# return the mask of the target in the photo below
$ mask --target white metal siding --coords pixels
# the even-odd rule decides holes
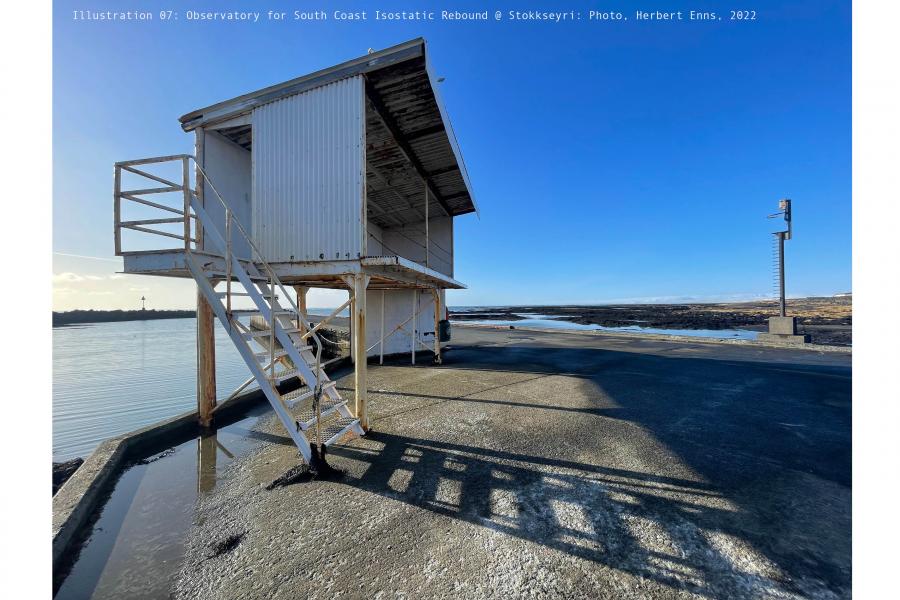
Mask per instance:
[[[376,346],[367,352],[367,356],[379,356],[381,347],[377,344],[381,338],[382,328],[382,298],[384,298],[384,334],[389,334],[400,324],[412,316],[414,302],[420,312],[416,325],[416,335],[429,349],[433,348],[434,338],[424,333],[434,331],[434,304],[432,294],[426,290],[367,290],[366,347]],[[386,339],[384,343],[384,354],[410,353],[412,346],[412,322],[408,322],[403,328]],[[416,353],[424,351],[423,345],[415,344]],[[445,290],[441,290],[441,302],[444,307]]]
[[[426,264],[425,254],[426,248],[425,221],[404,226],[382,229],[379,236],[384,254],[391,255],[395,254],[414,261],[422,265]],[[428,245],[429,263],[430,268],[451,277],[453,276],[453,217],[440,217],[429,220],[429,241]],[[375,255],[370,248],[369,255]],[[374,243],[370,236],[369,243]]]
[[[253,238],[268,261],[335,260],[355,259],[362,254],[364,202],[364,88],[362,76],[346,79],[255,108],[252,113],[253,195]]]
[[[251,193],[251,153],[214,131],[208,131],[204,133],[203,168],[215,188],[232,210],[235,217],[241,224],[245,231],[250,232],[252,220],[250,199]],[[204,206],[223,239],[225,235],[225,210],[209,183],[204,181]],[[233,250],[239,258],[251,258],[251,249],[243,237],[235,227],[232,233]],[[224,249],[210,247],[206,249],[215,252],[224,252]]]

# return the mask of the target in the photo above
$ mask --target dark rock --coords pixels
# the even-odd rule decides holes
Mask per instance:
[[[55,495],[58,490],[76,471],[85,461],[81,458],[77,458],[63,462],[53,462],[53,494]]]

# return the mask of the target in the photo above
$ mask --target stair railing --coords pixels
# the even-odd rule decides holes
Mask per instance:
[[[282,282],[239,221],[235,218],[232,210],[203,169],[192,155],[188,155],[183,161],[193,160],[199,176],[196,183],[197,187],[202,186],[201,177],[209,185],[225,211],[225,231],[226,293],[227,310],[231,315],[231,279],[233,263],[238,260],[234,255],[232,237],[232,223],[251,251],[251,262],[262,267],[269,279],[268,289],[270,310],[270,369],[273,377],[275,367],[274,352],[277,317],[274,306],[276,287],[280,290],[289,305],[290,310],[299,317],[309,330],[312,326],[291,298]],[[321,391],[320,378],[322,343],[317,333],[313,333],[311,337],[316,344],[315,384],[317,399]],[[201,225],[205,228],[209,226],[201,220]],[[189,246],[186,250],[190,252]]]

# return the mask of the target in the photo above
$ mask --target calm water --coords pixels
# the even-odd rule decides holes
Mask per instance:
[[[609,327],[592,324],[588,325],[562,320],[562,316],[554,316],[526,313],[513,313],[525,318],[518,320],[501,320],[481,319],[450,321],[454,324],[460,325],[471,324],[476,325],[513,326],[517,328],[530,328],[616,332],[673,335],[722,339],[736,339],[753,340],[757,339],[757,331],[734,329],[711,330],[703,329],[668,329],[644,327],[636,325],[616,327]],[[478,313],[487,315],[491,313]]]
[[[53,455],[55,461],[87,456],[103,440],[167,419],[196,408],[196,319],[189,318],[89,324],[55,327],[53,331]],[[215,320],[217,396],[223,400],[251,375],[221,324]],[[310,308],[311,315],[327,315],[332,309]]]
[[[53,460],[62,460],[78,456],[85,457],[103,440],[180,414],[196,407],[196,343],[194,318],[103,323],[53,328]],[[227,335],[216,321],[217,390],[219,398],[224,398],[251,375]]]
[[[135,464],[123,472],[116,482],[109,498],[99,510],[87,534],[88,538],[78,552],[63,558],[71,562],[69,568],[56,574],[54,585],[56,600],[167,598],[183,561],[185,536],[196,519],[196,502],[199,497],[212,491],[224,475],[223,471],[232,460],[247,453],[257,442],[250,430],[259,416],[268,410],[268,405],[261,404],[249,416],[238,422],[219,429],[213,433],[181,443],[142,463]]]

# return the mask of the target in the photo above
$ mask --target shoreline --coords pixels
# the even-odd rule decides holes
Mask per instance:
[[[506,331],[517,331],[594,336],[617,337],[624,337],[634,339],[672,341],[699,343],[739,345],[764,348],[774,348],[852,354],[852,346],[829,345],[808,343],[804,344],[767,342],[754,340],[664,334],[618,331],[559,329],[522,326],[493,325],[458,322],[453,322],[453,327],[472,328]]]
[[[53,311],[52,322],[53,327],[73,325],[91,324],[113,322],[123,322],[168,319],[196,318],[196,310],[154,310],[93,310]]]

